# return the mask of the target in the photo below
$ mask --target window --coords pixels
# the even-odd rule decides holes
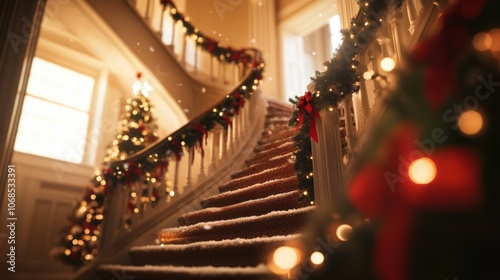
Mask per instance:
[[[341,26],[340,17],[339,15],[335,15],[329,19],[329,23],[331,38],[330,36],[331,42],[332,53],[342,44],[343,40],[341,32]]]
[[[77,163],[83,163],[89,120],[90,110],[94,86],[94,78],[36,57],[35,57],[32,65],[15,145],[14,149],[17,151],[60,160]]]

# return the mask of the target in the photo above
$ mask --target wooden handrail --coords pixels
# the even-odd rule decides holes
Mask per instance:
[[[112,160],[108,163],[110,168],[115,168],[133,161],[139,161],[145,158],[151,154],[159,151],[174,138],[180,135],[185,131],[201,121],[206,117],[213,113],[214,108],[218,108],[224,105],[228,96],[233,95],[240,91],[245,91],[241,88],[244,87],[250,88],[254,83],[255,79],[259,78],[263,69],[263,63],[262,56],[259,50],[255,49],[247,49],[246,52],[253,53],[252,57],[254,62],[250,67],[255,67],[255,68],[247,72],[243,80],[233,88],[233,90],[214,106],[209,108],[176,131],[165,137],[156,141],[156,142],[132,155],[129,156],[124,159]]]

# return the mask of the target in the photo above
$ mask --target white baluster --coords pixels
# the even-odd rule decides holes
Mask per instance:
[[[216,59],[209,54],[210,63],[209,67],[210,65],[210,76],[212,80],[215,80],[214,73],[214,59]]]
[[[151,209],[152,209],[152,200],[153,194],[154,184],[150,179],[147,184],[147,192],[148,200],[146,204],[146,206],[144,210],[147,211]]]
[[[184,192],[190,189],[192,185],[192,167],[194,156],[195,151],[193,147],[191,147],[188,149],[188,153],[187,155],[188,159],[187,164],[187,172],[186,185],[183,189],[182,192]]]
[[[205,155],[200,155],[200,171],[198,177],[198,184],[204,180],[205,180],[206,176],[205,171],[205,162],[207,149],[207,145],[205,145],[205,141],[202,141],[201,145],[202,145],[204,152]]]
[[[220,127],[217,127],[212,130],[211,137],[211,147],[212,145],[211,154],[211,162],[209,170],[209,175],[213,174],[217,167],[219,162],[220,154],[220,148],[221,136],[220,138],[221,131]]]
[[[228,136],[229,125],[228,128],[223,130],[222,135],[222,153],[221,157],[222,159],[226,159],[228,155],[227,154],[228,148],[227,150]]]
[[[174,181],[173,190],[176,195],[180,194],[179,193],[179,189],[178,185],[179,179],[179,164],[180,160],[176,160],[175,164],[174,177]]]
[[[159,199],[161,200],[165,197],[167,184],[167,167],[164,167],[161,172],[161,180],[159,190]]]
[[[182,64],[186,64],[186,57],[187,53],[186,50],[188,41],[188,35],[187,37],[183,31],[183,43],[181,55],[181,62]]]
[[[196,41],[194,41],[194,72],[197,73],[198,67],[198,54],[199,48],[197,44],[196,45]]]
[[[409,28],[408,30],[410,34],[410,36],[413,35],[414,31],[415,31],[415,27],[417,16],[417,12],[416,10],[414,1],[410,0],[408,1],[406,1],[407,11],[408,18],[409,24]]]

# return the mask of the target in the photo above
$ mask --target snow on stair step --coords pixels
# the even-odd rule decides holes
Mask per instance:
[[[293,142],[285,142],[277,147],[264,151],[260,152],[257,154],[251,159],[247,161],[247,165],[252,165],[256,163],[266,161],[272,158],[293,152],[297,150],[297,148],[295,147]]]
[[[104,265],[99,268],[99,273],[103,279],[117,279],[152,280],[162,279],[161,280],[169,279],[176,280],[199,280],[203,279],[224,280],[278,280],[283,278],[271,272],[267,266],[261,265],[254,267],[226,267],[204,266],[193,267],[179,266],[155,266],[151,265],[141,266],[111,265]]]
[[[288,163],[293,163],[292,157],[293,153],[290,153],[286,154],[280,155],[263,162],[259,162],[248,167],[238,172],[232,174],[231,177],[233,179],[237,179],[243,177],[244,177],[257,173],[259,173],[265,170],[270,169],[274,167],[284,165]]]
[[[264,145],[275,141],[279,141],[283,139],[285,137],[290,138],[298,134],[297,133],[294,129],[287,129],[277,132],[268,131],[268,134],[262,137],[262,139],[258,141],[259,146],[260,145]]]
[[[234,179],[227,183],[219,187],[220,192],[223,192],[243,188],[251,186],[258,183],[262,183],[270,180],[287,177],[295,175],[295,171],[292,163],[286,163],[286,164],[272,168],[264,170],[264,171],[236,179]]]
[[[133,264],[137,266],[142,265],[163,265],[196,266],[205,266],[209,265],[216,266],[228,266],[232,267],[241,266],[256,266],[262,263],[266,263],[268,255],[277,247],[293,242],[299,238],[299,233],[290,235],[267,237],[261,237],[248,239],[240,238],[215,241],[207,241],[184,244],[154,245],[135,247],[129,251]]]
[[[300,208],[306,205],[298,202],[300,195],[299,191],[295,190],[287,193],[282,193],[252,200],[248,200],[240,203],[222,207],[212,207],[190,212],[181,216],[178,221],[182,225],[191,225],[197,223],[237,218],[239,217],[261,215],[278,210],[285,210],[297,208]]]
[[[237,203],[243,202],[248,200],[261,198],[275,194],[288,192],[293,190],[297,190],[297,176],[293,174],[288,177],[275,179],[253,185],[246,188],[238,189],[233,191],[229,191],[212,196],[201,201],[202,207],[221,207]]]
[[[264,215],[244,217],[226,220],[209,222],[204,222],[192,225],[173,228],[164,229],[158,232],[158,240],[164,244],[185,244],[191,242],[214,240],[219,240],[237,238],[250,238],[280,235],[286,235],[300,232],[303,228],[308,218],[315,208],[314,206],[309,206],[303,208],[280,211],[274,211]]]

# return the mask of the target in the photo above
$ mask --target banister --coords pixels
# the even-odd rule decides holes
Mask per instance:
[[[182,134],[188,129],[192,128],[195,124],[203,121],[206,117],[215,114],[214,109],[217,109],[217,112],[221,110],[218,109],[224,107],[231,95],[234,95],[239,92],[246,93],[250,95],[252,87],[256,85],[255,81],[261,79],[263,68],[263,64],[260,51],[253,49],[247,49],[246,51],[254,52],[254,59],[253,65],[255,68],[248,72],[246,78],[241,83],[234,87],[234,89],[220,101],[215,105],[209,108],[176,131],[165,137],[156,141],[156,142],[136,153],[123,159],[109,161],[109,168],[115,168],[128,163],[131,161],[138,161],[149,154],[160,151],[167,144],[173,139],[175,139],[180,135],[183,140]]]

